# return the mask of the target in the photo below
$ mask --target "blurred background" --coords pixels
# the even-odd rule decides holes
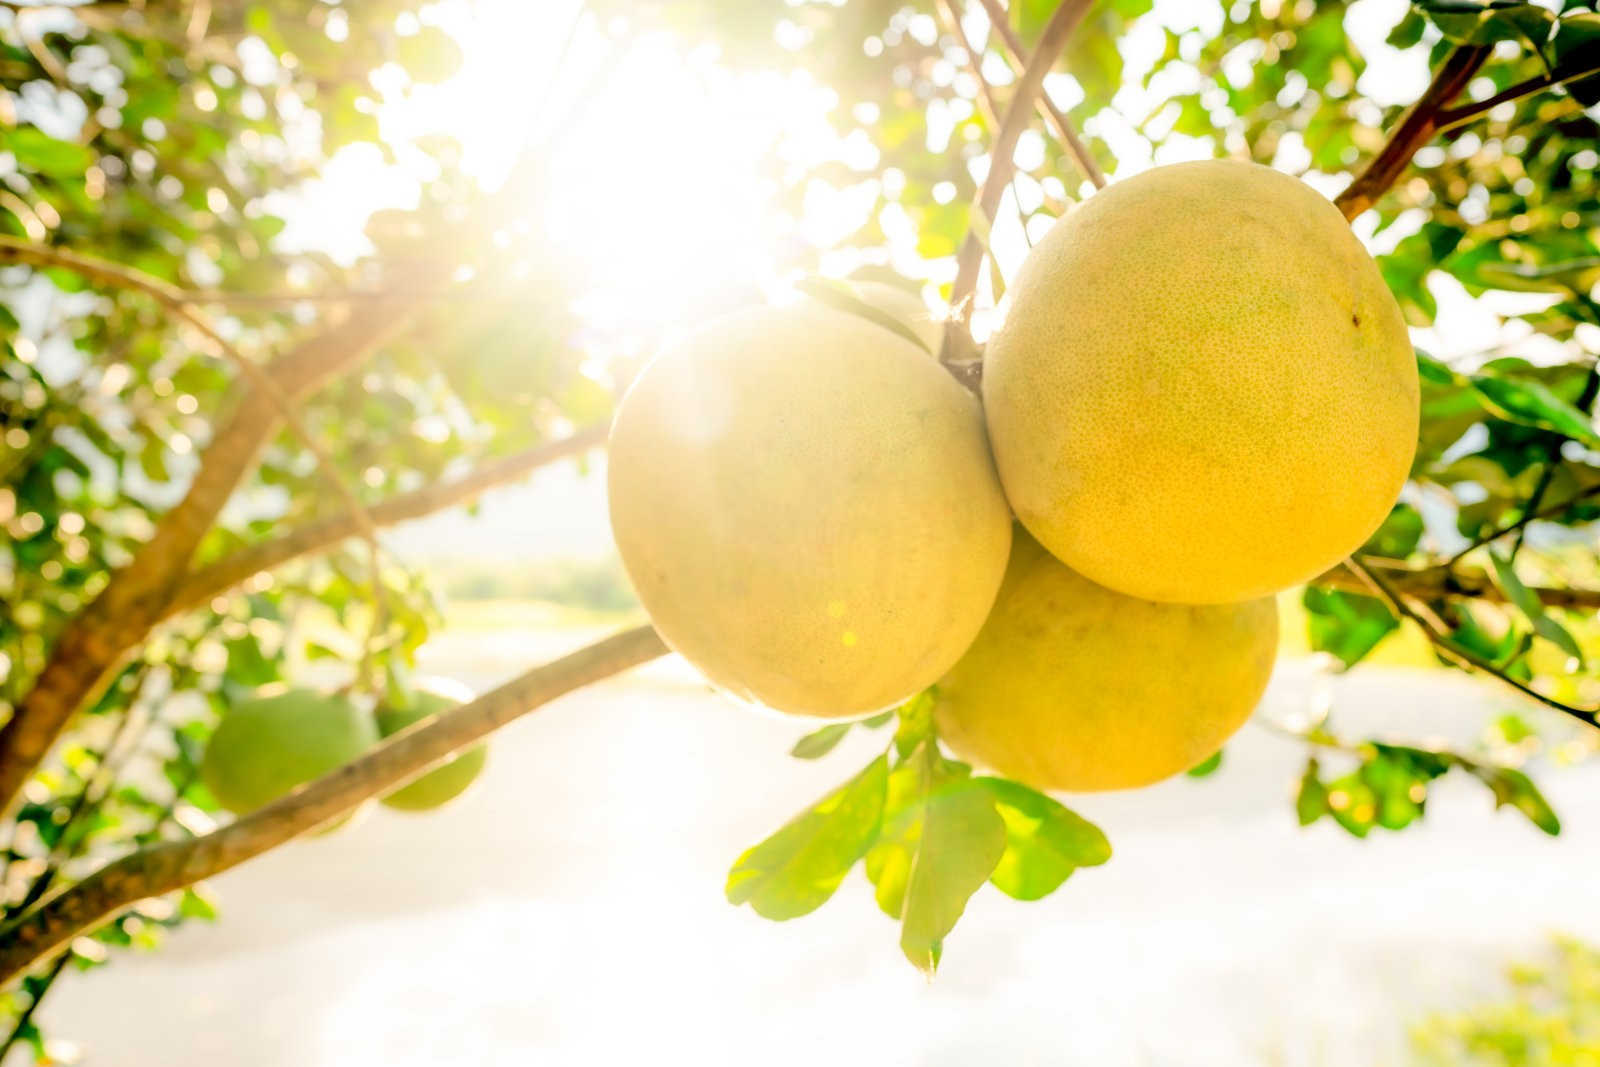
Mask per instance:
[[[456,803],[424,817],[372,809],[338,834],[288,844],[214,880],[176,913],[153,908],[72,945],[74,966],[37,1006],[14,994],[6,1017],[26,1023],[4,1062],[261,1065],[684,1062],[1335,1065],[1588,1062],[1600,1044],[1600,830],[1594,733],[1484,680],[1444,669],[1410,628],[1286,594],[1283,655],[1264,705],[1210,775],[1072,803],[1111,838],[1116,856],[1032,905],[980,890],[930,984],[907,965],[859,870],[815,916],[777,925],[722,899],[728,864],[883,745],[861,730],[816,762],[785,755],[808,726],[735,705],[671,658],[565,698],[497,734],[483,779]],[[368,506],[601,423],[633,372],[664,340],[740,302],[789,298],[797,276],[900,278],[938,318],[995,128],[984,99],[1017,79],[981,3],[824,2],[487,0],[147,3],[0,4],[0,221],[7,236],[122,262],[209,299],[228,338],[257,355],[325,323],[328,292],[356,301],[428,266],[458,287],[419,306],[412,329],[306,403],[304,422]],[[216,805],[193,780],[194,753],[222,708],[263,683],[342,683],[376,657],[483,689],[641,617],[607,531],[603,458],[585,453],[485,494],[473,504],[384,529],[377,579],[358,544],[293,565],[174,618],[56,752],[9,836],[13,879],[61,859],[51,815],[94,778],[113,725],[146,708],[157,724],[64,862],[69,878],[121,850],[211,827]],[[145,298],[97,293],[67,271],[0,261],[4,305],[0,695],[9,711],[48,660],[50,644],[190,485],[233,376]],[[1044,84],[1113,181],[1159,163],[1229,154],[1274,164],[1332,196],[1422,90],[1455,31],[1408,0],[1106,0]],[[1417,157],[1417,168],[1354,227],[1380,261],[1425,351],[1461,374],[1513,372],[1571,394],[1600,350],[1600,323],[1569,311],[1565,278],[1595,254],[1596,107],[1559,95],[1512,102]],[[1383,556],[1445,559],[1502,523],[1600,484],[1596,452],[1508,411],[1459,405],[1444,395]],[[1367,757],[1318,748],[1317,730],[1480,757],[1537,774],[1536,802],[1454,773],[1430,782],[1399,833],[1339,810],[1296,814],[1310,756],[1335,777]],[[980,341],[1004,313],[1004,286],[1033,241],[1092,186],[1043,122],[1023,133],[973,310]],[[211,564],[336,508],[312,454],[285,433],[270,441],[196,556]],[[1476,619],[1518,673],[1563,699],[1594,700],[1600,680],[1501,598]],[[1595,577],[1591,510],[1575,507],[1527,534],[1528,580],[1579,586]],[[1546,56],[1506,30],[1467,98],[1481,102],[1545,69]],[[1011,15],[1026,44],[1056,5],[1018,0]],[[1562,615],[1582,653],[1600,650],[1592,609]],[[378,642],[366,587],[389,594]]]

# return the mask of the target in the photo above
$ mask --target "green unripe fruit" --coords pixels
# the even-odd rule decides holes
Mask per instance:
[[[380,800],[385,806],[402,811],[428,811],[446,804],[467,789],[483,770],[487,756],[487,745],[480,743],[454,757],[447,762]],[[381,736],[386,738],[418,721],[453,709],[472,697],[470,692],[456,687],[453,683],[430,681],[417,691],[410,707],[404,709],[389,707],[380,709],[377,715],[377,725]]]
[[[242,816],[360,756],[378,741],[378,731],[370,715],[343,698],[295,688],[276,696],[251,700],[231,708],[214,731],[202,759],[200,774],[202,782],[224,808]]]

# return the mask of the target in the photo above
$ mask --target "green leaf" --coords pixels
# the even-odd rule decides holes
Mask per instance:
[[[1378,796],[1359,770],[1327,783],[1327,806],[1334,819],[1346,830],[1354,836],[1364,838],[1375,823],[1378,812]]]
[[[1483,768],[1479,775],[1490,787],[1496,802],[1496,807],[1510,806],[1521,812],[1536,826],[1547,834],[1554,836],[1559,834],[1561,828],[1559,818],[1537,787],[1525,773],[1509,768]]]
[[[1006,849],[1008,831],[990,792],[968,780],[958,780],[937,786],[924,805],[920,839],[908,876],[902,910],[901,949],[911,963],[930,976],[936,970],[944,939],[951,931],[964,911],[967,900],[990,878]]]
[[[0,150],[8,150],[15,155],[20,169],[25,172],[31,171],[57,178],[80,178],[93,161],[94,155],[87,147],[71,142],[52,138],[36,127],[23,126],[0,133]]]
[[[1219,749],[1201,762],[1190,768],[1185,772],[1188,777],[1197,778],[1206,777],[1216,772],[1221,766],[1223,759],[1223,750]]]
[[[1600,64],[1600,14],[1580,13],[1567,15],[1558,22],[1552,44],[1556,59],[1557,71],[1587,69]],[[1568,83],[1565,90],[1585,107],[1600,105],[1600,74]]]
[[[1361,553],[1388,559],[1403,560],[1416,550],[1424,530],[1424,523],[1420,513],[1408,504],[1398,503],[1380,527],[1361,548]]]
[[[1300,826],[1307,826],[1328,813],[1327,792],[1318,776],[1319,766],[1315,757],[1308,760],[1297,793],[1295,805],[1297,817]]]
[[[1472,385],[1486,402],[1486,407],[1493,413],[1515,422],[1548,430],[1592,447],[1600,447],[1600,433],[1596,432],[1588,415],[1557,395],[1544,383],[1530,379],[1518,379],[1481,374],[1472,376]]]
[[[215,921],[219,916],[219,912],[212,900],[202,892],[194,888],[188,888],[183,891],[178,904],[178,913],[186,918],[193,918],[208,921]]]
[[[1417,349],[1416,356],[1420,376],[1424,381],[1439,385],[1449,385],[1461,383],[1465,379],[1443,362],[1436,359]]]
[[[1387,636],[1398,629],[1399,623],[1387,605],[1374,597],[1308,586],[1303,593],[1302,602],[1305,607],[1309,642],[1312,649],[1332,653],[1348,668],[1356,664]]]
[[[933,712],[937,698],[937,687],[931,687],[917,695],[897,710],[899,722],[894,739],[894,746],[901,759],[907,759],[934,736],[934,725]]]
[[[1006,849],[988,879],[999,889],[1015,899],[1027,901],[1040,899],[1054,891],[1078,867],[1101,865],[1111,857],[1111,846],[1101,830],[1048,796],[1019,783],[1001,778],[983,777],[972,781],[990,791],[1006,830]]]
[[[848,733],[852,724],[847,722],[827,725],[799,739],[789,752],[791,756],[802,759],[817,759],[831,752]]]
[[[1534,631],[1582,663],[1583,651],[1569,631],[1547,613],[1537,595],[1527,588],[1517,575],[1510,560],[1491,550],[1490,555],[1497,583],[1512,603],[1533,625]]]
[[[795,918],[817,909],[831,897],[852,865],[866,852],[878,833],[883,815],[888,773],[887,756],[880,756],[847,784],[793,820],[769,838],[741,855],[730,871],[726,889],[727,900],[736,905],[748,902],[759,915],[776,920]]]

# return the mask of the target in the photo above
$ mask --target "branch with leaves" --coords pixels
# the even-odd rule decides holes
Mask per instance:
[[[128,854],[40,902],[37,906],[0,928],[0,984],[9,981],[75,938],[143,899],[192,885],[339,817],[366,800],[392,791],[511,721],[570,692],[662,656],[668,649],[648,626],[625,631],[528,672],[462,706],[397,733],[360,758],[258,810],[203,836],[160,844]]]
[[[233,416],[218,429],[183,500],[162,516],[154,533],[131,564],[116,573],[104,590],[57,639],[47,664],[0,732],[0,810],[6,809],[80,706],[95,695],[117,663],[162,616],[197,546],[277,425],[277,409],[246,386],[235,395]],[[279,357],[264,369],[287,398],[295,402],[332,376],[350,367],[405,329],[416,305],[408,299],[373,303]]]
[[[1091,6],[1091,0],[1065,0],[1053,13],[1042,31],[1038,44],[1017,81],[989,155],[989,168],[978,195],[968,233],[957,255],[957,270],[949,303],[952,310],[939,357],[942,364],[955,365],[972,362],[976,355],[967,327],[984,253],[984,242],[976,228],[995,215],[1015,167],[1014,153],[1022,133],[1027,127],[1044,80]]]

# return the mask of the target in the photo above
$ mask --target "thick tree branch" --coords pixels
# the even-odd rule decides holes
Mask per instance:
[[[8,982],[76,937],[144,899],[180,889],[231,868],[339,816],[368,799],[388,793],[513,720],[565,694],[658,657],[669,651],[654,630],[644,625],[613,636],[526,673],[467,704],[397,733],[363,756],[255,812],[201,837],[155,845],[126,855],[53,895],[0,930],[0,983]]]
[[[1082,140],[1068,116],[1056,105],[1046,92],[1040,91],[1037,100],[1037,108],[1072,155],[1079,169],[1098,188],[1104,188],[1107,183],[1105,175]],[[1018,68],[1026,68],[1026,50],[1005,9],[998,0],[980,0],[992,27],[1010,61]]]
[[[1092,0],[1065,0],[1052,15],[1042,32],[1039,44],[1018,79],[991,151],[989,169],[973,209],[975,219],[993,218],[1015,166],[1014,155],[1019,138],[1028,123],[1044,80],[1073,32],[1092,6]],[[971,298],[975,292],[985,248],[979,234],[970,227],[959,253],[950,303],[952,314],[947,324],[940,359],[945,365],[971,362],[971,338],[967,330]]]
[[[1442,129],[1441,111],[1460,94],[1492,52],[1492,47],[1462,45],[1450,52],[1417,102],[1402,118],[1378,153],[1334,201],[1347,219],[1353,219],[1374,205],[1407,168],[1415,152],[1430,142]]]
[[[415,519],[467,501],[492,488],[518,479],[541,467],[605,444],[606,426],[593,426],[563,438],[488,463],[461,477],[390,498],[370,507],[366,512],[377,526],[387,526]],[[162,618],[202,605],[254,575],[272,569],[292,559],[318,552],[361,532],[355,517],[347,513],[313,523],[246,548],[191,572],[178,586],[162,613]]]
[[[116,573],[99,596],[71,622],[53,645],[48,663],[0,730],[0,810],[7,809],[76,710],[98,692],[119,660],[147,633],[182,580],[194,550],[278,424],[278,412],[256,389],[237,389],[233,414],[218,429],[183,500],[159,518],[155,533],[129,565]],[[291,401],[299,400],[329,378],[350,367],[404,329],[417,302],[409,295],[402,299],[373,302],[270,363],[265,371]],[[438,270],[429,270],[422,276],[440,282]]]

